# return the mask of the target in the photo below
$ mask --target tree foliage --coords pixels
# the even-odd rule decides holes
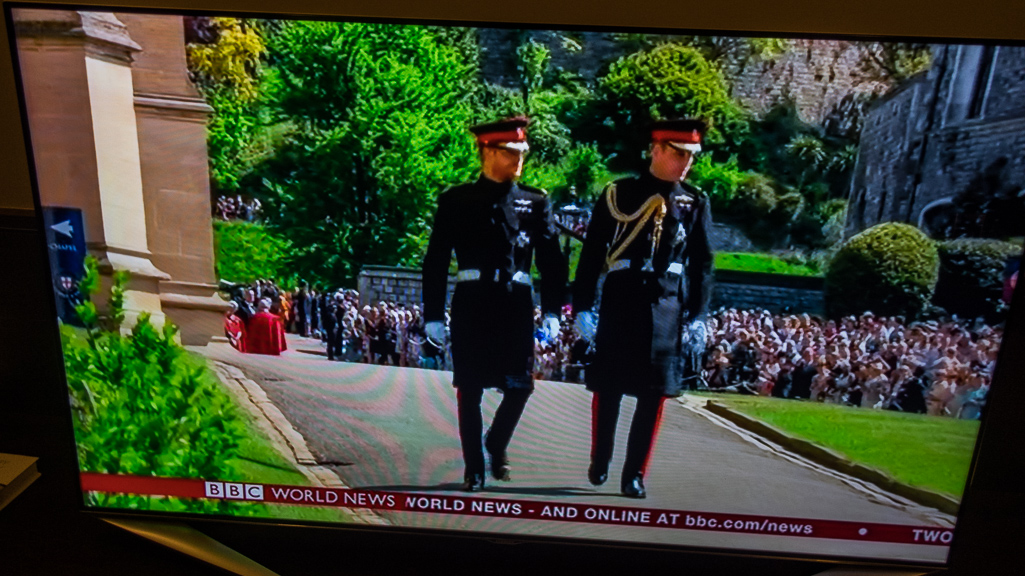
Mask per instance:
[[[429,237],[428,217],[440,192],[450,185],[470,178],[476,169],[475,151],[466,127],[474,122],[475,70],[458,49],[443,41],[429,27],[326,22],[285,22],[269,38],[268,96],[280,120],[295,127],[275,156],[264,163],[249,184],[250,191],[264,200],[267,223],[295,245],[292,262],[314,279],[334,285],[352,283],[364,262],[397,265],[417,265]]]
[[[932,63],[932,46],[924,43],[894,42],[876,42],[868,44],[861,66],[862,72],[869,78],[897,83],[928,69]]]
[[[187,45],[187,59],[190,73],[213,111],[208,124],[208,152],[212,189],[215,195],[237,192],[241,178],[248,174],[261,159],[272,153],[276,131],[261,113],[261,59],[266,53],[266,47],[258,25],[254,21],[223,17],[214,17],[203,20],[205,42],[194,42]]]
[[[261,224],[252,222],[215,220],[213,224],[214,234],[215,270],[218,279],[239,283],[249,283],[259,279],[269,279],[283,285],[292,275],[287,256],[292,252],[291,244],[276,234],[269,231]]]
[[[1005,307],[1002,301],[1004,275],[1008,259],[1021,254],[1021,245],[997,240],[964,238],[939,243],[940,271],[933,302],[948,312],[966,318],[984,317],[988,321],[996,321]]]
[[[739,104],[730,96],[723,76],[696,48],[674,43],[667,43],[624,57],[612,64],[608,74],[599,81],[597,117],[606,119],[598,126],[605,129],[597,134],[606,154],[613,156],[613,169],[636,169],[643,164],[640,153],[647,148],[648,138],[644,128],[654,120],[671,118],[696,117],[710,122],[711,128],[705,138],[706,144],[728,150],[747,133],[747,116]]]

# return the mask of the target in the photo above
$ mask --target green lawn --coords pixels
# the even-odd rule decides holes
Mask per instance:
[[[800,276],[821,276],[821,272],[816,267],[798,262],[789,262],[771,254],[755,253],[740,253],[720,252],[715,254],[714,267],[719,270],[728,270]]]
[[[959,498],[963,491],[979,426],[977,421],[858,408],[813,402],[746,396],[710,394],[704,395],[740,412],[759,419],[784,431],[840,453],[852,460],[883,471],[904,483],[935,490]]]

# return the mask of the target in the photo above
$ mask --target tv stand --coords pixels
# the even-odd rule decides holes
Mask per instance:
[[[277,574],[236,551],[184,523],[173,521],[102,517],[103,521],[169,548],[177,551],[240,576],[278,576]]]
[[[901,568],[882,568],[850,566],[837,566],[818,573],[818,576],[923,576],[932,573],[932,570],[911,569]]]

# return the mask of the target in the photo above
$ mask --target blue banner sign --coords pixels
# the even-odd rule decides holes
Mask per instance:
[[[81,325],[74,308],[85,301],[85,297],[78,289],[78,284],[84,274],[84,260],[87,253],[82,211],[76,208],[52,207],[43,207],[43,215],[45,231],[59,318],[65,323]]]

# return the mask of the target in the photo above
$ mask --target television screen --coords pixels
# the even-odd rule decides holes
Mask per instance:
[[[734,36],[687,31],[268,17],[256,15],[59,9],[22,4],[7,13],[37,195],[47,242],[85,508],[530,539],[938,565],[947,559],[1018,273],[1025,227],[1024,46],[993,43],[791,35]]]

